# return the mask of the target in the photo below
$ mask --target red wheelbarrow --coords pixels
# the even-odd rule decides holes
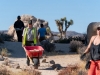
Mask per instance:
[[[34,63],[34,68],[37,69],[38,69],[39,63],[39,58],[42,57],[44,49],[40,46],[25,46],[23,47],[25,51],[27,56],[28,56],[29,60]],[[35,57],[36,57],[36,58],[35,59]],[[31,59],[32,58],[34,59]]]
[[[25,46],[24,49],[26,53],[28,56],[29,57],[42,57],[44,49],[40,46]]]

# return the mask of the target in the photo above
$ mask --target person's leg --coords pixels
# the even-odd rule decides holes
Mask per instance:
[[[46,37],[40,37],[39,40],[40,42],[46,39],[44,38]]]
[[[97,65],[96,70],[96,75],[100,75],[100,60],[96,62],[96,67]]]
[[[30,64],[30,60],[28,56],[26,56],[27,60],[26,61],[27,66],[31,65]]]
[[[26,53],[26,63],[28,67],[30,64],[30,60],[28,56],[27,55]],[[26,41],[26,46],[30,46],[30,43]]]
[[[18,40],[18,42],[22,42],[22,31],[16,31]]]
[[[88,75],[96,75],[96,65],[94,61],[91,61],[90,69],[88,71]]]

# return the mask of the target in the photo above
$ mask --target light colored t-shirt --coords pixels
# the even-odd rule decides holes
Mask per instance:
[[[31,30],[29,27],[26,34],[27,40],[28,41],[33,41],[34,35],[32,31],[32,27]],[[22,35],[23,37],[25,34],[25,28]]]

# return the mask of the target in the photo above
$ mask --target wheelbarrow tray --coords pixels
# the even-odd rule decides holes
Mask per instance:
[[[42,57],[44,49],[40,46],[25,46],[24,49],[26,53],[29,57]]]

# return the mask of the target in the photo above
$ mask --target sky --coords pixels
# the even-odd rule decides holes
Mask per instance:
[[[94,22],[100,22],[100,0],[0,0],[0,30],[8,30],[11,25],[13,25],[18,15],[22,15],[26,14],[34,16],[37,18],[44,19],[44,20],[49,22],[49,25],[52,31],[56,31],[58,32],[57,26],[56,25],[55,20],[58,19],[60,20],[60,18],[66,17],[69,22],[71,18],[74,22],[74,24],[69,27],[67,31],[73,31],[81,33],[86,33],[87,31],[87,25],[88,27],[89,23]]]

